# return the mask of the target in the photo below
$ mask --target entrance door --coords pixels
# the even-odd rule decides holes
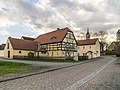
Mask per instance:
[[[10,51],[8,51],[8,58],[10,58]]]
[[[93,57],[92,52],[90,52],[90,57],[92,60]]]

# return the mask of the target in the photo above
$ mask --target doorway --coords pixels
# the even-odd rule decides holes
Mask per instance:
[[[10,58],[10,51],[8,51],[8,58]]]

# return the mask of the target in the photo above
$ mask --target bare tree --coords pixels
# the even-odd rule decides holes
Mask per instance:
[[[78,33],[76,33],[76,36],[78,40],[82,40],[85,39],[85,34],[82,32]]]
[[[107,35],[106,37],[107,33],[108,35],[107,31],[104,31],[102,30],[98,32],[98,36],[101,42],[106,42]]]
[[[108,34],[107,31],[101,30],[98,32],[96,32],[91,35],[93,37],[98,37],[100,41],[101,47],[101,52],[106,50],[106,49],[108,45],[106,40],[107,36],[106,35]]]
[[[117,38],[117,43],[116,52],[116,56],[119,56],[120,58],[120,29],[119,29],[116,34]]]
[[[105,51],[107,49],[108,45],[106,40],[107,36],[106,35],[108,34],[107,31],[105,31],[101,30],[100,32],[99,30],[98,36],[101,42],[101,51]]]

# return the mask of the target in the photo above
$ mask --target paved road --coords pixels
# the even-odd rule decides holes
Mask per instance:
[[[107,69],[105,69],[98,75],[92,79],[90,80],[86,83],[78,88],[77,90],[120,90],[120,59],[116,60],[108,66],[105,68]]]
[[[67,68],[54,71],[42,74],[26,77],[10,81],[8,81],[0,83],[0,90],[74,90],[78,89],[81,90],[80,87],[95,77],[96,77],[113,62],[113,58],[111,57],[105,57],[96,61],[91,62],[79,65]],[[87,90],[91,90],[89,89],[84,89]]]

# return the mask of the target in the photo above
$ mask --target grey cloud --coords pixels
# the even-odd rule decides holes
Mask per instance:
[[[83,9],[89,12],[96,12],[98,9],[90,3],[87,3],[83,4],[78,5]]]
[[[106,4],[109,12],[110,10],[113,14],[113,12],[117,14],[120,14],[120,9],[119,11],[120,7],[120,0],[106,0]]]
[[[0,8],[4,11],[8,12],[11,11],[7,8]]]
[[[100,14],[99,12],[99,8],[96,8],[92,3],[88,3],[80,4],[76,1],[75,0],[72,4],[72,2],[68,0],[65,0],[65,2],[62,0],[52,0],[51,2],[53,6],[60,15],[64,16],[64,18],[69,24],[69,22],[73,22],[76,26],[78,28],[84,27],[93,26],[97,24],[98,24],[98,26],[101,24],[105,25],[103,24],[108,21],[107,20],[105,17],[105,13],[101,12]],[[83,13],[79,13],[80,9],[81,10],[85,11]],[[71,26],[70,23],[69,26]]]
[[[11,1],[6,1],[7,2],[3,4],[6,4],[10,8],[2,7],[3,10],[8,12],[8,14],[9,15],[16,16],[9,19],[14,20],[17,22],[23,23],[27,24],[27,23],[34,26],[34,29],[37,29],[42,30],[42,28],[46,28],[50,30],[59,27],[65,27],[67,26],[71,28],[71,29],[75,28],[79,28],[84,30],[86,27],[90,27],[92,31],[99,30],[108,30],[114,28],[119,27],[120,23],[119,21],[120,19],[119,13],[120,13],[119,9],[120,7],[119,5],[120,1],[118,0],[106,0],[108,1],[103,0],[102,3],[98,4],[100,6],[96,6],[94,2],[83,3],[79,3],[79,1],[77,0],[50,0],[50,2],[45,5],[43,5],[40,3],[44,9],[28,2],[21,0],[9,0]],[[110,14],[114,14],[115,15],[114,17],[116,18],[108,18],[109,13]],[[107,25],[106,24],[106,23],[111,23]],[[11,7],[9,6],[14,5]],[[118,24],[113,24],[116,23]],[[11,11],[9,12],[7,11]],[[12,11],[12,15],[11,13]],[[111,17],[113,17],[112,15]]]
[[[75,1],[76,2],[77,1],[64,0],[51,0],[50,4],[55,7],[60,7],[58,6],[62,7],[60,6],[66,6],[71,7],[76,5]]]
[[[30,20],[30,22],[29,23],[36,26],[34,27],[36,28],[41,28],[45,25],[41,25],[44,24],[47,19],[47,18],[51,17],[54,13],[53,14],[52,10],[47,9],[43,10],[43,9],[32,4],[21,0],[17,0],[19,1],[16,1],[16,7],[14,8],[17,8],[16,13],[17,11],[17,15],[21,16],[19,17],[26,20],[21,20],[23,21]],[[41,22],[36,22],[39,21]],[[24,23],[26,23],[25,21]]]

